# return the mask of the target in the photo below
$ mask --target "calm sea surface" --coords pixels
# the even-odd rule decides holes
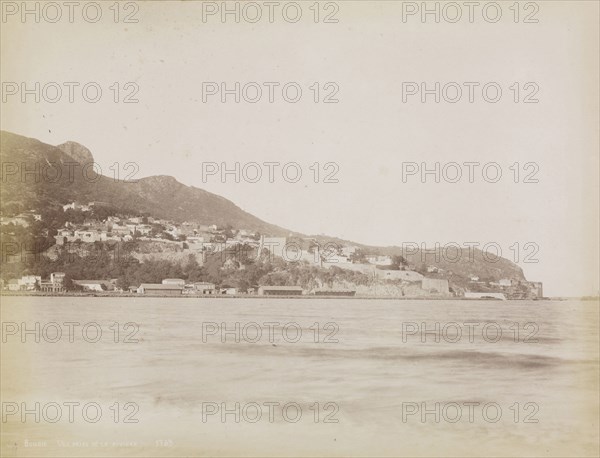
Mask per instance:
[[[2,297],[2,456],[502,456],[599,456],[598,393],[599,355],[597,302],[542,302],[253,299]]]

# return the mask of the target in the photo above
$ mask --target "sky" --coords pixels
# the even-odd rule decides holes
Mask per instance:
[[[134,178],[170,174],[182,182],[224,196],[261,219],[305,234],[325,234],[373,245],[427,244],[480,244],[521,265],[528,280],[543,282],[546,296],[574,296],[598,294],[599,123],[598,119],[598,2],[538,2],[526,8],[521,2],[517,18],[511,2],[500,2],[501,16],[493,23],[497,10],[469,10],[458,1],[461,17],[444,3],[426,2],[429,9],[440,8],[439,23],[433,15],[411,14],[422,2],[359,1],[319,3],[316,22],[314,2],[279,2],[270,21],[267,3],[227,3],[241,12],[221,17],[221,2],[121,2],[116,19],[113,2],[98,2],[102,16],[94,23],[98,8],[83,1],[71,14],[62,1],[50,7],[22,16],[21,2],[2,2],[1,43],[1,128],[55,145],[72,139],[88,147],[105,175],[122,177],[135,170]],[[421,176],[421,169],[434,170],[437,162],[440,173]],[[221,169],[234,170],[237,162],[240,173],[220,174]],[[221,99],[222,82],[231,92]],[[239,103],[235,101],[236,82],[240,84]],[[97,86],[103,91],[92,104]],[[23,95],[23,83],[34,92]]]

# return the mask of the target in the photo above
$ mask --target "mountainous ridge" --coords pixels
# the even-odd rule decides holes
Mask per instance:
[[[102,202],[121,209],[179,222],[191,221],[250,230],[273,236],[284,236],[307,237],[302,234],[265,222],[243,210],[227,199],[197,187],[184,185],[171,176],[165,175],[150,176],[133,181],[124,181],[97,174],[92,170],[93,155],[85,146],[69,141],[57,146],[48,145],[35,139],[0,130],[0,160],[2,164],[2,191],[0,195],[0,208],[3,214],[42,208],[46,206],[58,207],[70,202]],[[443,259],[438,262],[427,259],[427,263],[455,273],[464,279],[472,275],[498,280],[502,278],[525,279],[522,269],[507,259],[501,258],[494,263],[484,260],[481,250],[474,250],[474,261],[469,263],[463,262],[456,263]],[[424,263],[420,252],[407,256],[399,246],[376,247],[344,240],[333,236],[311,236],[320,242],[331,242],[342,245],[353,245],[370,252],[391,255],[404,255],[409,263],[416,266]],[[74,167],[72,163],[78,163],[80,167]]]
[[[55,146],[5,131],[0,131],[0,160],[6,164],[12,164],[13,168],[3,169],[2,209],[20,206],[24,209],[37,208],[44,205],[64,205],[67,201],[90,202],[104,202],[118,207],[149,213],[159,218],[181,221],[192,220],[220,225],[241,225],[251,230],[286,236],[290,231],[264,221],[244,211],[227,199],[199,188],[184,185],[171,176],[162,175],[146,177],[133,181],[123,181],[95,173],[92,169],[93,156],[87,148],[75,142],[68,142]],[[79,163],[82,167],[74,167],[73,162]]]

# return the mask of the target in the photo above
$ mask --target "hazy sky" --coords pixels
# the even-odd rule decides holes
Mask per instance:
[[[101,2],[102,17],[96,24],[84,19],[80,6],[69,23],[69,9],[60,2],[62,18],[53,24],[56,10],[40,10],[40,23],[31,15],[11,14],[22,2],[4,2],[1,34],[2,128],[55,145],[71,139],[88,147],[107,176],[111,164],[131,161],[140,165],[136,177],[164,174],[223,196],[268,222],[308,234],[325,233],[368,244],[399,245],[405,242],[499,244],[503,256],[515,261],[516,242],[520,248],[519,262],[528,279],[543,281],[547,295],[595,294],[598,290],[598,2],[538,2],[539,11],[520,9],[517,23],[510,2],[501,2],[502,18],[489,23],[477,8],[470,23],[466,6],[458,23],[450,23],[456,12],[440,3],[440,23],[430,14],[423,23],[419,14],[402,17],[413,5],[406,2],[344,2],[320,7],[319,23],[314,22],[313,2],[298,2],[303,16],[294,24],[295,9],[281,1],[269,23],[268,6],[257,1],[263,15],[257,23],[248,22],[256,13],[253,5],[239,18],[202,15],[222,3],[154,1],[121,6],[119,20],[115,24],[111,2]],[[261,181],[236,183],[234,175],[202,177],[203,162],[227,165],[271,162],[299,164],[303,175],[297,183],[286,182],[278,166],[271,184],[264,165]],[[436,164],[478,162],[473,183],[468,183],[468,168],[462,165],[463,177],[458,183],[435,182],[432,174],[424,184],[417,174],[402,182],[403,163]],[[254,82],[264,89],[257,104],[213,95],[203,102],[203,82],[227,83],[229,88]],[[433,93],[422,103],[419,93],[403,101],[403,86],[407,82],[447,85],[446,98],[454,97],[457,84],[464,91],[457,103],[435,102]],[[40,101],[8,93],[24,81],[31,87],[54,82],[63,87],[62,97],[54,104],[52,84]],[[303,92],[297,104],[284,101],[281,87],[287,83],[299,84]],[[80,87],[92,81],[103,89],[98,103],[84,100]],[[497,183],[486,182],[480,170],[486,163],[497,163],[503,174]],[[495,82],[503,91],[496,104],[483,99],[482,86]],[[138,103],[122,103],[131,89],[136,83]],[[80,83],[70,104],[66,82]],[[270,104],[266,82],[279,83]],[[338,104],[322,102],[337,87]],[[477,83],[471,104],[465,82]],[[319,183],[314,183],[313,163],[320,163]],[[520,163],[519,183],[514,183],[513,163]],[[336,183],[323,183],[326,176],[335,170]],[[539,183],[523,183],[526,176],[533,172]],[[114,98],[114,82],[120,87],[118,104]],[[329,12],[338,23],[322,22]],[[123,23],[128,12],[138,23]],[[85,11],[89,20],[96,14],[92,6]],[[247,98],[255,97],[254,88],[248,85]],[[314,101],[316,82],[319,88],[319,104]],[[522,262],[527,253],[538,263]],[[486,9],[487,19],[493,19],[495,11]],[[523,23],[528,14],[538,23]],[[539,103],[522,103],[527,96]],[[496,96],[492,84],[487,97]],[[294,98],[293,84],[287,95]]]

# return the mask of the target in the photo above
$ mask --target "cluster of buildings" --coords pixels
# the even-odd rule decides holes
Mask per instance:
[[[85,220],[80,224],[66,222],[65,227],[59,230],[55,236],[57,245],[63,245],[74,242],[89,243],[111,241],[130,241],[134,239],[168,243],[176,243],[192,251],[203,251],[218,252],[238,245],[249,244],[256,247],[261,246],[254,232],[242,229],[235,231],[235,235],[228,234],[226,229],[218,228],[216,224],[208,225],[191,222],[176,223],[168,220],[138,216],[123,218],[115,216],[110,216],[103,221],[91,218]],[[90,212],[95,203],[81,204],[73,202],[62,207],[65,212],[70,209],[85,212]]]
[[[284,237],[268,237],[243,229],[238,230],[220,228],[214,224],[208,225],[191,222],[176,223],[171,221],[150,217],[134,216],[128,217],[108,216],[103,222],[92,217],[94,206],[101,204],[92,202],[85,204],[72,202],[62,206],[64,212],[72,210],[90,214],[80,223],[67,222],[55,235],[56,245],[62,245],[75,242],[87,243],[136,240],[178,244],[182,249],[197,253],[204,252],[216,253],[240,246],[255,248],[260,253],[267,249],[272,255],[288,261],[305,261],[312,265],[325,268],[337,267],[364,273],[379,282],[388,280],[405,282],[413,293],[448,296],[450,292],[448,280],[440,277],[444,270],[434,266],[427,266],[427,273],[438,278],[430,278],[415,270],[415,266],[405,266],[399,270],[391,268],[393,261],[390,255],[369,254],[354,256],[360,250],[355,246],[342,246],[331,243],[321,248],[315,238],[308,238],[301,241],[305,248],[308,242],[312,249],[305,249]],[[144,283],[129,290],[139,294],[177,295],[181,294],[196,295],[238,295],[237,288],[220,288],[211,283],[201,282],[187,284],[182,279],[165,279],[159,284]],[[38,276],[29,275],[10,280],[2,287],[11,291],[32,291],[63,292],[64,273],[54,272],[47,281]],[[494,290],[501,296],[515,297],[523,288],[507,278],[494,282],[481,282],[478,276],[472,275],[466,293],[470,297],[483,297],[487,290]],[[122,292],[114,280],[73,280],[74,284],[86,291],[103,291]],[[264,295],[300,295],[306,293],[299,287],[266,287],[252,288],[246,293]],[[32,210],[12,217],[1,217],[1,224],[29,225],[31,221],[40,221],[43,217]],[[309,292],[318,295],[353,295],[355,291],[323,289]],[[541,283],[528,282],[532,291],[539,297],[543,296]]]
[[[46,280],[42,280],[41,276],[29,275],[25,275],[18,279],[10,279],[7,283],[2,285],[2,289],[5,289],[9,291],[39,291],[57,293],[61,293],[66,291],[63,284],[64,283],[65,273],[61,272],[55,272],[50,274],[50,278]]]
[[[185,280],[181,279],[163,279],[161,284],[149,283],[143,283],[138,287],[130,287],[130,292],[134,292],[140,294],[163,295],[179,295],[183,294],[192,295],[205,295],[228,294],[237,294],[236,288],[218,288],[214,283],[206,282],[197,282],[186,284]]]
[[[9,217],[7,216],[0,216],[0,224],[3,225],[13,224],[18,226],[27,227],[30,225],[30,221],[42,221],[42,215],[32,210],[30,211],[21,213],[18,215]]]
[[[140,294],[165,296],[182,295],[237,295],[242,293],[236,288],[231,287],[219,288],[214,284],[207,282],[197,282],[186,284],[183,279],[165,279],[159,284],[152,284],[144,283],[137,287],[130,288],[130,292],[136,292]],[[307,293],[301,286],[261,286],[257,288],[250,288],[242,294],[265,296],[301,296]],[[329,289],[317,289],[308,293],[321,296],[355,296],[356,290]]]

